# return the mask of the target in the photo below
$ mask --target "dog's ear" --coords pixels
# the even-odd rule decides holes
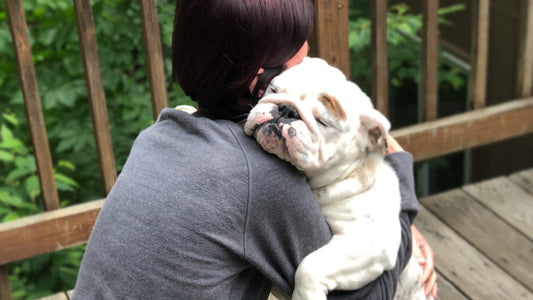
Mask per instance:
[[[369,112],[361,114],[360,117],[361,126],[368,132],[368,136],[370,140],[370,146],[374,148],[377,146],[382,147],[385,151],[387,147],[386,142],[387,136],[391,126],[390,123],[386,117],[378,111],[372,108]]]

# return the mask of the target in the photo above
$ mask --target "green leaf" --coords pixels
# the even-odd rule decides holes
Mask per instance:
[[[77,182],[70,178],[62,174],[58,173],[54,173],[54,177],[56,181],[64,183],[72,187],[76,187],[78,186]]]
[[[33,14],[36,18],[40,19],[44,17],[46,12],[44,8],[40,7],[38,7],[33,10]]]
[[[26,149],[22,142],[23,141],[21,141],[17,139],[13,139],[9,140],[0,142],[0,148],[5,149],[12,150],[17,153],[21,154],[25,154],[26,153]]]
[[[78,271],[71,267],[61,267],[59,270],[58,275],[61,280],[69,285],[74,286],[74,285],[76,281]]]
[[[56,149],[57,152],[62,152],[72,148],[80,141],[78,141],[74,138],[71,138],[67,139],[62,139],[59,143]]]
[[[0,129],[0,137],[5,141],[9,141],[13,139],[13,134],[11,130],[6,126],[3,123]]]
[[[28,156],[22,157],[20,156],[15,158],[15,164],[18,168],[26,170],[30,172],[34,172],[37,170],[36,165],[35,158],[32,156]]]
[[[466,7],[467,6],[463,3],[459,3],[461,4],[457,4],[441,8],[438,9],[438,15],[444,15],[448,14],[453,13],[464,10]]]
[[[20,197],[11,193],[6,193],[4,190],[1,194],[0,201],[6,205],[7,206],[15,207],[20,208],[27,208],[27,203]]]
[[[6,199],[11,197],[10,193],[5,190],[0,190],[0,201],[4,201]]]
[[[6,151],[0,150],[0,160],[6,162],[12,162],[14,159],[14,155]]]
[[[6,215],[11,212],[11,210],[1,205],[0,206],[0,216],[2,216]]]
[[[50,46],[54,41],[56,37],[57,33],[60,28],[58,27],[52,27],[47,30],[43,30],[39,36],[40,38],[40,42],[45,46]]]
[[[40,196],[40,186],[39,179],[37,175],[32,175],[25,180],[25,188],[31,199],[35,199],[39,194]]]
[[[13,195],[10,196],[10,197],[3,199],[3,202],[10,206],[17,208],[28,209],[32,210],[35,209],[35,205],[33,203],[29,203],[25,201],[21,198],[17,196]]]
[[[19,122],[16,116],[12,114],[4,113],[2,115],[4,119],[14,126],[18,126],[19,124]]]
[[[7,222],[20,218],[20,215],[15,212],[12,212],[8,214],[3,218],[2,222]]]
[[[8,174],[5,179],[5,182],[8,183],[15,181],[31,173],[32,172],[26,169],[15,169],[8,173]]]
[[[58,167],[64,168],[69,170],[74,171],[76,168],[74,164],[69,161],[64,160],[60,160],[58,163]]]

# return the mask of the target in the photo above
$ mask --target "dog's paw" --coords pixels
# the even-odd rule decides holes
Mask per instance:
[[[194,107],[189,105],[179,105],[174,108],[177,110],[183,111],[190,114],[196,113],[195,112],[198,110]]]

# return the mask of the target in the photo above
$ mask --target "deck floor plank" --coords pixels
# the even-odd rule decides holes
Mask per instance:
[[[414,223],[422,233],[435,252],[435,259],[436,269],[449,280],[470,299],[533,299],[533,293],[512,277],[470,244],[466,241],[458,234],[425,208],[421,206],[419,214]],[[437,297],[440,299],[446,299],[442,297]]]
[[[533,195],[533,168],[527,170],[521,171],[511,175],[509,178],[513,183],[519,186],[527,192],[532,195]]]
[[[527,287],[533,287],[533,259],[533,241],[517,231],[493,212],[461,189],[451,191],[421,199],[421,203],[430,211],[485,255]]]
[[[466,300],[470,299],[468,298],[464,295],[449,281],[441,274],[438,274],[437,281],[438,293],[437,291],[438,299],[461,300]]]
[[[517,187],[511,180],[505,177],[500,177],[491,179],[478,183],[465,186],[463,189],[478,200],[519,230],[528,237],[533,240],[533,195],[528,193],[522,188]]]

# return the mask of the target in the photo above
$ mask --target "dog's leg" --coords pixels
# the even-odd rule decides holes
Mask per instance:
[[[353,242],[357,240],[352,236],[334,236],[330,242],[324,246],[306,256],[302,261],[298,267],[295,276],[295,288],[292,297],[293,300],[312,299],[326,299],[327,292],[335,289],[348,290],[354,290],[362,287],[377,278],[385,270],[390,268],[390,258],[381,250],[369,247],[365,250],[361,250],[361,245]]]

